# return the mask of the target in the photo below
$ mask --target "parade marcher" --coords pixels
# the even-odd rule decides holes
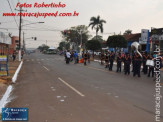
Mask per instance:
[[[152,71],[152,77],[154,77],[154,66],[148,66],[149,68],[148,76],[149,78]],[[153,56],[151,54],[148,58],[148,60],[154,60]]]
[[[109,57],[107,53],[105,55],[105,68],[109,68]]]
[[[124,59],[125,69],[125,75],[128,74],[129,75],[130,74],[130,70],[131,58],[129,53],[127,53]]]
[[[88,65],[86,64],[88,57],[87,53],[84,53],[84,65]]]
[[[123,57],[122,59],[121,53],[119,53],[117,59],[117,72],[119,72],[120,71],[121,73],[121,67],[122,61]]]
[[[146,63],[149,56],[146,51],[144,54],[143,52],[143,70],[144,74],[147,74],[148,67],[147,67]]]
[[[71,55],[69,49],[66,53],[66,64],[69,64],[70,58]]]
[[[109,66],[109,70],[112,71],[113,64],[114,60],[114,57],[113,50],[109,56],[109,61],[110,65]]]
[[[135,62],[135,53],[133,53],[132,56],[132,72],[134,72]]]
[[[142,60],[140,55],[137,53],[135,55],[134,65],[134,69],[133,76],[138,75],[138,77],[140,77],[140,73],[141,65],[141,60]]]

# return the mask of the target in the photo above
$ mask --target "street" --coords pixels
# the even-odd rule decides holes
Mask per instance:
[[[140,78],[132,76],[132,72],[129,76],[122,73],[116,73],[114,64],[114,71],[109,71],[102,66],[96,62],[92,62],[86,66],[82,64],[75,64],[72,61],[70,64],[66,64],[64,60],[64,56],[54,55],[45,55],[38,52],[32,54],[24,56],[24,63],[19,75],[17,82],[13,85],[14,89],[11,96],[12,100],[6,107],[27,107],[29,110],[29,122],[155,122],[155,100],[154,96],[155,92],[155,83],[153,79],[146,76],[142,74]],[[163,122],[163,108],[161,111],[161,119]],[[163,104],[161,101],[161,107]],[[163,91],[160,92],[163,94]]]

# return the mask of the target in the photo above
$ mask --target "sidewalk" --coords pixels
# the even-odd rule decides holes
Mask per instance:
[[[17,61],[12,62],[14,61],[9,61],[9,76],[0,76],[0,101],[3,96],[9,84],[10,85],[12,82],[12,78],[15,73],[15,72],[18,67],[20,63],[21,62]]]

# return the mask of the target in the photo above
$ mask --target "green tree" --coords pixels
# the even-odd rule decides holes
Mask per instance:
[[[132,34],[132,30],[129,30],[129,29],[125,31],[124,34],[124,35],[128,35]]]
[[[88,50],[92,50],[93,52],[93,59],[94,57],[94,51],[101,49],[101,43],[97,40],[90,40],[86,42],[86,49]]]
[[[100,19],[100,16],[97,16],[97,18],[95,17],[91,17],[89,26],[87,27],[91,26],[93,27],[91,28],[96,30],[96,38],[100,29],[101,33],[103,33],[104,28],[103,30],[103,23],[106,23],[106,21],[102,19]],[[96,39],[97,41],[97,38]]]
[[[42,51],[46,50],[50,47],[44,44],[43,44],[37,48],[41,51]]]
[[[70,49],[70,43],[68,42],[63,41],[59,43],[59,45],[58,49],[61,50],[61,51]]]
[[[109,36],[107,40],[107,45],[112,48],[115,48],[116,51],[118,48],[126,48],[127,46],[127,41],[123,36],[119,35],[112,35],[114,36]]]
[[[77,50],[77,48],[80,44],[85,45],[86,41],[88,41],[88,40],[90,37],[88,29],[88,27],[84,25],[79,25],[77,26],[71,27],[71,28],[67,30],[61,31],[62,36],[67,42],[71,42],[69,43],[73,45],[73,48],[74,46]]]
[[[95,36],[91,39],[94,40],[98,40],[99,42],[103,42],[104,40],[103,41],[102,36],[98,35],[96,36]]]

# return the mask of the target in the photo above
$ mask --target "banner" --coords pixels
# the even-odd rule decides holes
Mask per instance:
[[[142,44],[147,44],[148,39],[149,35],[148,34],[149,30],[145,29],[142,29],[141,32],[141,38],[139,39],[139,43]]]

